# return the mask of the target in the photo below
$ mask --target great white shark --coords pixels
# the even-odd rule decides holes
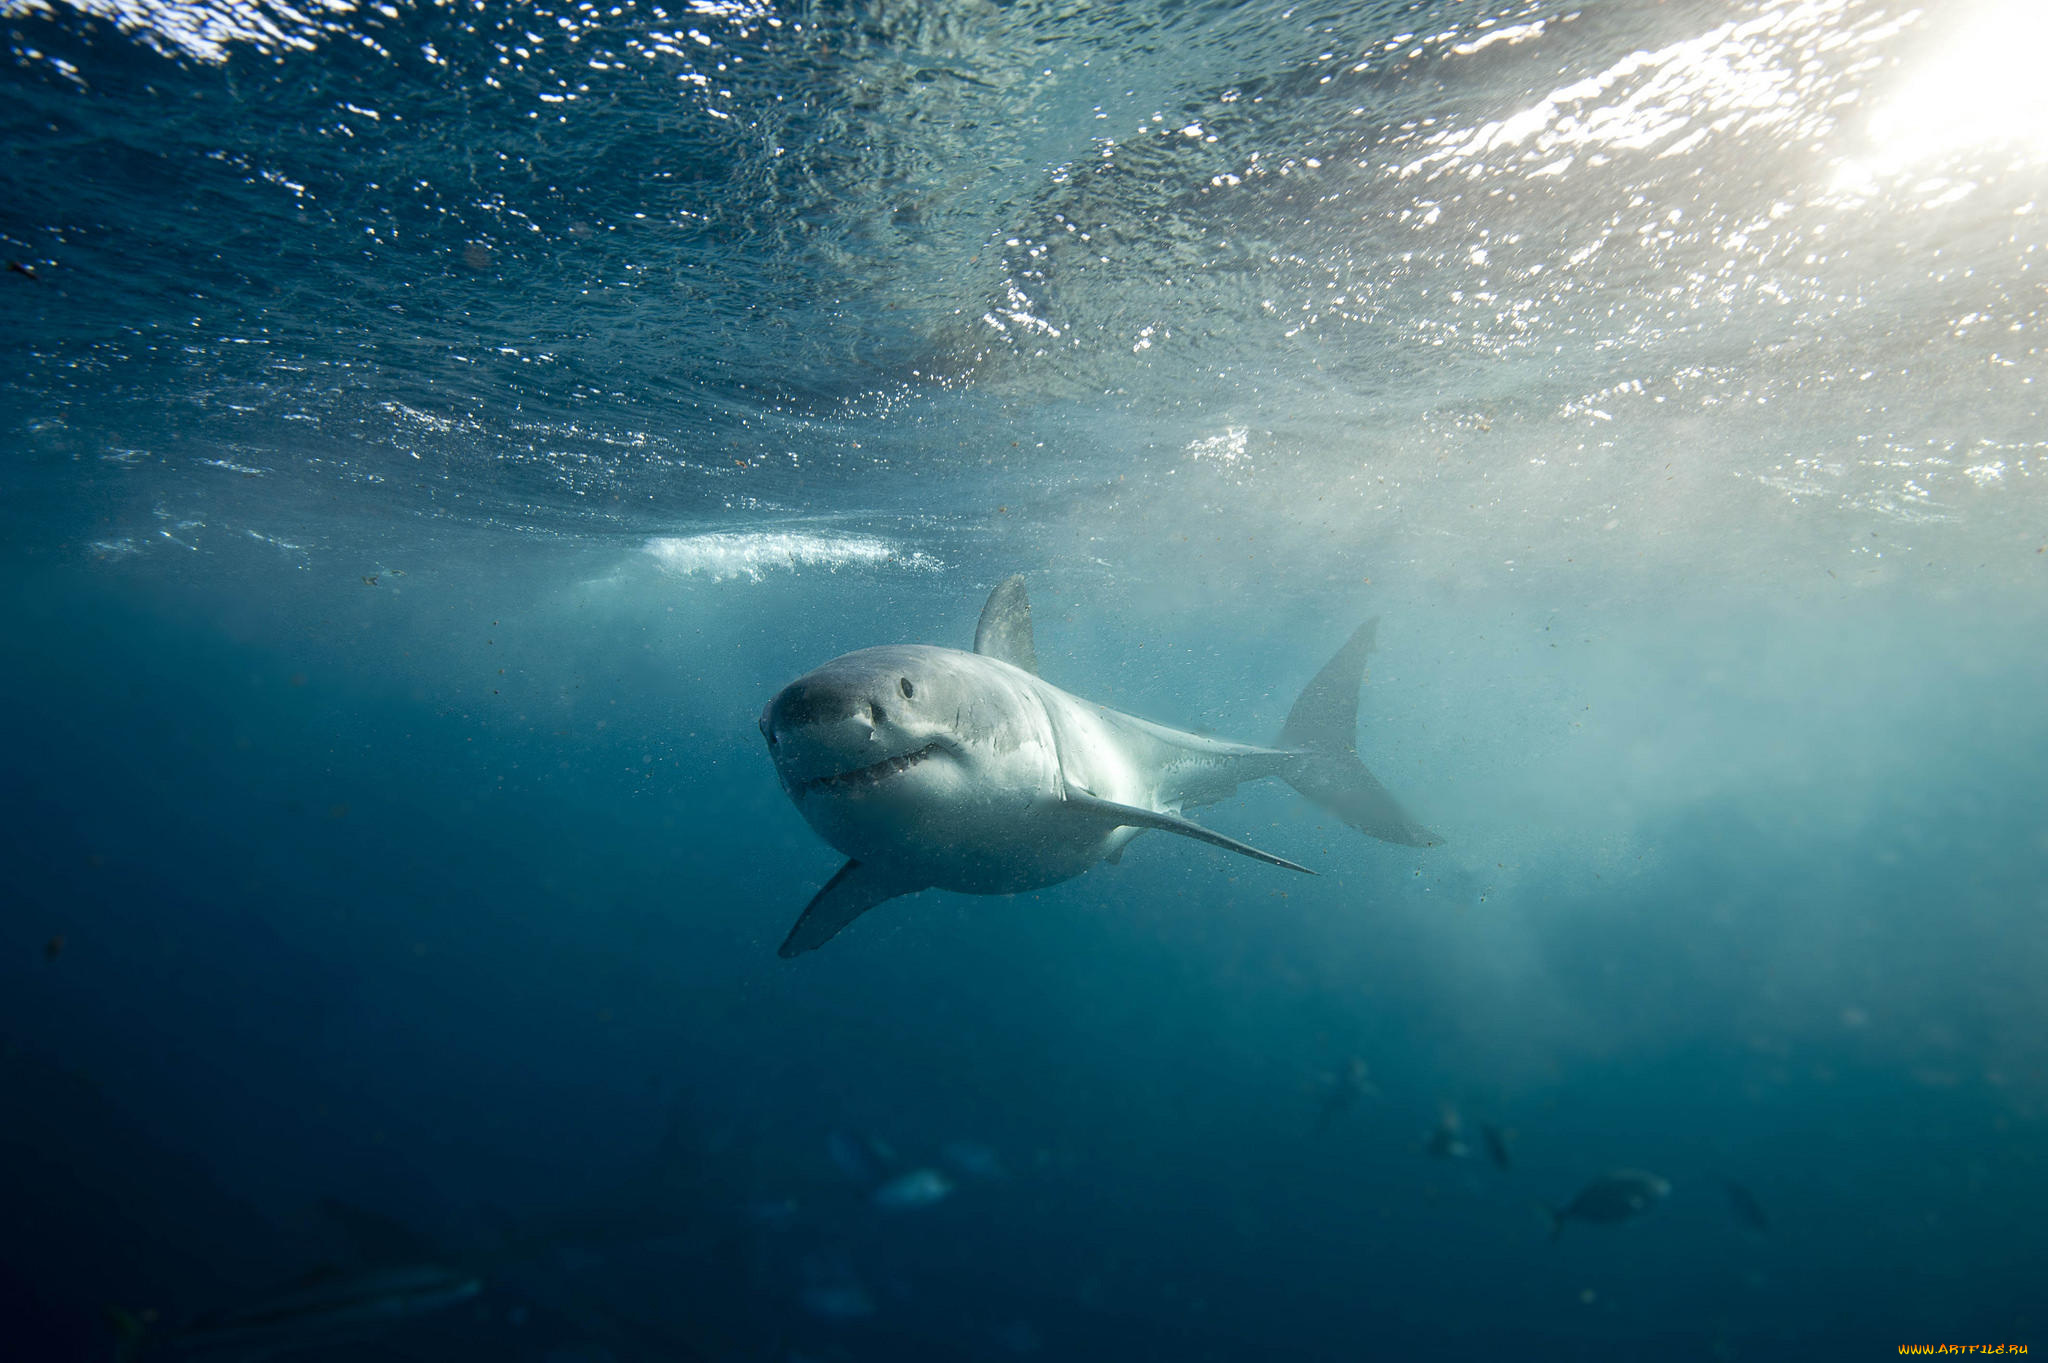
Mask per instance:
[[[840,656],[789,684],[764,707],[759,726],[784,789],[814,832],[849,858],[806,908],[778,952],[785,959],[816,949],[876,904],[933,887],[976,894],[1012,894],[1054,885],[1118,856],[1145,829],[1166,830],[1301,873],[1309,869],[1186,819],[1183,811],[1227,798],[1241,783],[1276,776],[1350,826],[1380,840],[1412,846],[1434,846],[1440,839],[1412,819],[1360,761],[1354,747],[1359,692],[1377,621],[1364,623],[1300,694],[1274,747],[1223,741],[1157,724],[1078,698],[1039,677],[1025,579],[1015,575],[995,588],[981,612],[972,652],[927,645],[874,646]]]

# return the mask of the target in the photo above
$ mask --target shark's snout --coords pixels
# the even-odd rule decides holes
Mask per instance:
[[[880,702],[870,694],[870,688],[835,679],[812,680],[806,679],[785,688],[770,704],[763,716],[763,728],[772,746],[780,736],[799,729],[835,726],[848,722],[865,727],[871,731],[887,721],[887,714]]]
[[[909,683],[890,675],[885,686],[875,676],[823,669],[786,687],[764,708],[759,725],[772,757],[792,797],[821,792],[864,795],[919,764],[937,748],[930,736],[906,728],[908,703],[898,696]]]
[[[850,760],[828,768],[830,773],[849,771],[908,752],[947,735],[965,706],[944,660],[929,656],[939,651],[913,646],[884,646],[843,655],[791,682],[771,699],[761,717],[761,731],[779,765],[799,767],[805,777],[822,773],[807,770],[830,753]]]

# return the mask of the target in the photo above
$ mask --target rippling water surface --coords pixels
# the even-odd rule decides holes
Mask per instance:
[[[2048,96],[2037,78],[2048,22],[2028,0],[1297,4],[231,3],[1,0],[0,425],[13,801],[0,946],[0,1299],[34,1358],[195,1354],[543,1360],[1497,1356],[1845,1357],[1915,1343],[2042,1343],[2048,842],[2048,424]],[[1359,751],[1446,842],[1426,851],[1366,843],[1283,791],[1252,788],[1201,817],[1323,872],[1311,882],[1159,834],[1082,879],[1014,901],[933,893],[886,905],[817,955],[783,963],[773,947],[837,861],[783,799],[753,728],[761,703],[806,668],[871,642],[967,643],[987,589],[1026,573],[1048,680],[1148,717],[1260,743],[1358,619],[1381,616]],[[460,1274],[475,1293],[251,1344],[202,1334],[322,1266],[379,1284],[394,1262]],[[1640,1223],[1547,1231],[1536,1214],[1617,1166],[1668,1178],[1671,1195]]]

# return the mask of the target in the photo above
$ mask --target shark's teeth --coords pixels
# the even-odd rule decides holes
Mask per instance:
[[[890,777],[901,773],[920,763],[938,750],[939,744],[933,743],[914,751],[886,759],[866,767],[840,774],[816,778],[800,783],[796,792],[803,794],[818,790],[845,792],[869,789]]]

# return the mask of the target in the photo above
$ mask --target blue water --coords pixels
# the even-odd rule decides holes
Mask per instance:
[[[1861,0],[1272,4],[284,4],[0,0],[9,61],[0,92],[0,398],[8,812],[0,831],[0,1357],[602,1360],[1858,1359],[1920,1343],[2048,1345],[2048,889],[2047,120],[2036,74],[2048,29],[2026,0],[1895,10]],[[933,892],[886,904],[797,961],[774,949],[839,860],[782,796],[753,721],[791,678],[856,646],[968,642],[985,593],[1024,572],[1049,681],[1145,717],[1258,743],[1359,620],[1379,616],[1359,751],[1444,845],[1375,844],[1269,782],[1198,817],[1319,872],[1313,880],[1158,833],[1080,879],[1013,900]],[[308,1280],[396,1263],[475,1275],[473,1299],[329,1336],[205,1350],[204,1324]],[[1548,1230],[1543,1212],[1613,1168],[1653,1171],[1672,1191],[1638,1221]],[[874,1194],[921,1169],[946,1175],[937,1201]],[[1448,1111],[1472,1154],[1427,1153]],[[1486,1124],[1509,1131],[1511,1168],[1486,1158]]]

